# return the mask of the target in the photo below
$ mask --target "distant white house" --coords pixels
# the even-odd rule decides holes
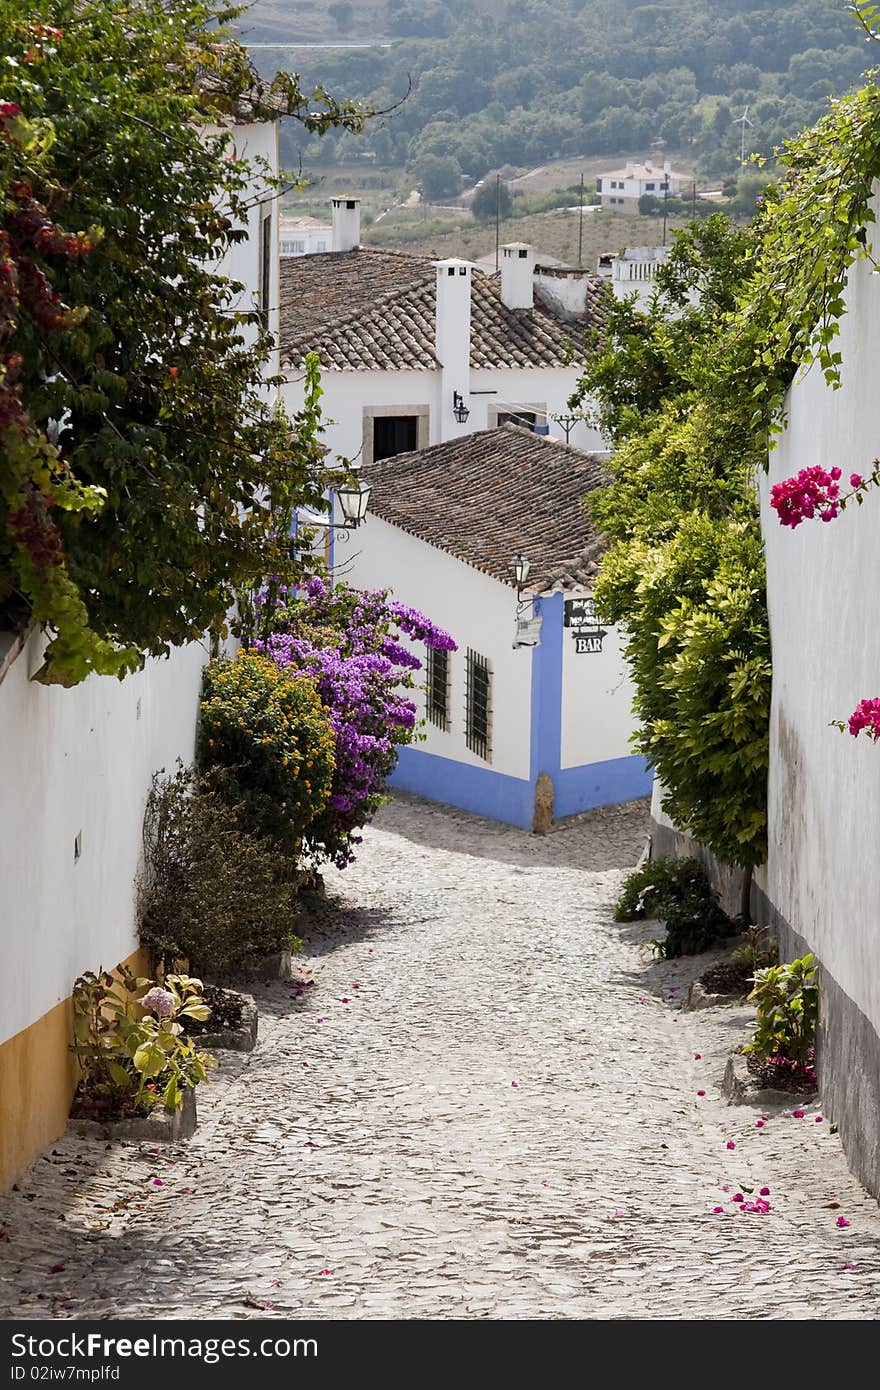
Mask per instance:
[[[279,254],[283,258],[321,253],[329,251],[332,245],[332,225],[310,216],[297,216],[281,215],[279,227]]]
[[[626,248],[620,252],[603,253],[597,259],[597,276],[608,283],[616,298],[621,299],[634,296],[640,305],[645,303],[653,292],[656,272],[667,260],[670,248],[666,246],[640,246]]]
[[[683,187],[687,181],[686,176],[672,170],[667,160],[660,168],[648,161],[642,163],[627,161],[624,167],[604,173],[597,178],[596,183],[602,207],[618,207],[622,210],[635,210],[640,197],[646,194],[660,198],[680,196]]]
[[[566,438],[579,447],[600,451],[605,445],[583,411],[573,420],[567,403],[581,376],[585,334],[604,322],[608,291],[593,274],[540,262],[531,247],[517,242],[502,248],[499,276],[487,275],[462,259],[441,260],[360,246],[360,211],[357,199],[333,198],[333,251],[283,260],[281,267],[280,338],[284,403],[292,414],[303,401],[303,369],[307,353],[316,352],[322,365],[323,407],[328,424],[325,440],[333,454],[364,463],[463,436],[510,421]]]
[[[554,816],[559,817],[648,794],[652,780],[643,759],[631,753],[632,693],[616,628],[601,626],[593,610],[592,585],[602,544],[583,507],[583,496],[606,481],[601,459],[510,423],[373,463],[363,471],[371,490],[368,517],[343,547],[336,541],[336,557],[348,580],[361,588],[390,587],[398,599],[423,610],[456,638],[457,652],[418,652],[426,660],[425,689],[418,694],[426,740],[402,749],[392,784],[419,795],[527,829],[533,826],[538,780],[543,772],[552,786]],[[517,556],[530,562],[523,588],[517,592],[513,566]]]

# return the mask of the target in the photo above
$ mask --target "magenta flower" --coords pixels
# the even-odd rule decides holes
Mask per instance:
[[[726,1146],[728,1150],[735,1150],[736,1146],[734,1141],[728,1139]]]
[[[855,489],[861,487],[863,483],[862,475],[854,472],[850,476],[850,486]]]
[[[837,1217],[836,1222],[836,1226],[841,1229],[848,1228],[850,1224],[849,1220],[842,1215]]]
[[[745,1200],[744,1193],[738,1192],[733,1196],[732,1201],[735,1203],[741,1203]]]
[[[829,472],[815,465],[773,486],[770,495],[770,506],[777,511],[781,524],[795,529],[803,520],[818,516],[824,521],[829,521],[838,515],[840,508],[840,493],[839,482],[842,470],[833,467]]]
[[[799,1119],[804,1117],[805,1113],[804,1109],[795,1109],[792,1113],[793,1118]]]
[[[724,1212],[724,1207],[720,1205],[716,1205],[713,1209],[713,1214],[720,1214]]]
[[[876,741],[880,736],[880,699],[876,698],[862,699],[848,720],[848,728],[851,735],[856,738],[862,730],[867,730],[870,738]]]
[[[704,1089],[700,1089],[696,1093],[698,1097],[703,1097],[707,1094],[706,1093]]]
[[[763,1128],[765,1123],[763,1120],[757,1120],[755,1126],[757,1128]]]
[[[760,1189],[760,1196],[764,1197],[768,1197],[770,1195],[770,1191],[769,1187],[765,1186]]]
[[[817,1115],[815,1118],[814,1122],[816,1123],[820,1123],[823,1121],[823,1117],[821,1115]]]

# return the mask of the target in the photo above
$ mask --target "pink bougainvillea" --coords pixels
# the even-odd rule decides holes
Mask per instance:
[[[835,467],[827,471],[816,464],[808,468],[800,470],[798,474],[774,485],[771,490],[770,504],[777,512],[781,524],[795,529],[804,519],[810,519],[817,515],[825,522],[837,516],[840,509],[840,484],[841,470]]]

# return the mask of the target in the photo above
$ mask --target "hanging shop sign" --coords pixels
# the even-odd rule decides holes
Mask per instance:
[[[575,654],[587,654],[600,653],[603,649],[602,643],[607,632],[599,626],[599,622],[592,597],[587,597],[568,599],[564,601],[564,626],[571,631],[574,642]]]

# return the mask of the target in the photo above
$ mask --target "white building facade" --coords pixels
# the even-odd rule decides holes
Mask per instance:
[[[281,258],[322,253],[332,250],[332,228],[330,224],[308,216],[281,215],[280,219],[279,236],[279,253]]]
[[[469,262],[453,259],[441,262],[359,247],[359,211],[356,199],[333,199],[334,254],[286,263],[282,273],[281,348],[285,406],[292,415],[302,406],[304,356],[312,350],[320,357],[326,442],[333,456],[367,465],[381,457],[442,442],[513,420],[593,452],[605,449],[586,408],[573,417],[567,404],[581,377],[585,331],[602,323],[605,291],[594,275],[540,265],[532,248],[518,243],[502,248],[500,277],[486,276]]]
[[[581,505],[583,494],[604,479],[599,462],[561,444],[508,425],[380,463],[364,471],[372,490],[369,517],[333,555],[348,582],[366,589],[390,588],[396,599],[420,609],[454,637],[459,650],[437,658],[418,651],[428,665],[417,700],[425,740],[401,749],[393,786],[527,830],[536,823],[536,792],[541,774],[551,783],[555,818],[649,794],[652,781],[643,758],[631,754],[632,693],[617,629],[602,627],[593,611],[591,585],[600,546]],[[532,559],[525,587],[518,595],[510,566],[517,553]],[[504,480],[508,471],[517,481],[513,494]]]
[[[596,178],[597,190],[602,207],[616,207],[621,211],[635,211],[639,200],[643,195],[649,195],[660,199],[679,196],[687,180],[685,176],[672,170],[667,160],[660,168],[649,162],[627,161],[624,167],[609,171]]]

